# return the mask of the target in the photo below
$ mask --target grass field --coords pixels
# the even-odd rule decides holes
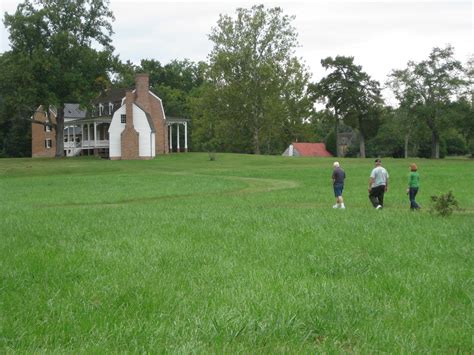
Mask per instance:
[[[0,352],[78,352],[261,353],[377,352],[404,353],[473,353],[473,300],[474,160],[416,160],[421,177],[420,212],[411,212],[405,192],[409,160],[383,160],[392,178],[384,210],[373,210],[367,197],[367,178],[373,166],[373,160],[340,160],[347,174],[345,192],[347,210],[334,210],[331,182],[332,160],[324,159],[218,154],[216,161],[209,161],[206,154],[191,153],[162,156],[150,161],[113,161],[90,159],[0,159],[0,255],[1,277],[0,304]],[[451,189],[464,210],[445,218],[427,213],[430,195],[445,193]]]

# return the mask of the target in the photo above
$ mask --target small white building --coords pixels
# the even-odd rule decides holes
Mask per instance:
[[[114,112],[109,129],[109,151],[110,159],[122,159],[122,134],[126,128],[127,124],[127,120],[131,124],[138,135],[138,159],[150,159],[156,156],[155,148],[156,130],[150,115],[135,103],[131,103],[132,107],[132,115],[127,115],[126,103]]]
[[[161,99],[154,94],[149,89],[149,78],[147,74],[138,74],[135,79],[135,90],[126,92],[125,97],[122,101],[122,105],[114,112],[109,129],[109,153],[110,159],[150,159],[154,158],[156,154],[165,154],[169,152],[167,123]]]

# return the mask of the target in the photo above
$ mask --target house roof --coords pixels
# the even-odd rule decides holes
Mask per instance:
[[[98,97],[92,102],[95,104],[113,102],[111,103],[121,102],[122,98],[125,97],[126,89],[120,88],[110,88],[101,93],[99,97]]]
[[[189,122],[190,120],[190,119],[179,117],[168,117],[170,116],[166,117],[166,121],[169,123],[182,123]]]
[[[327,157],[331,157],[332,155],[331,153],[327,151],[324,143],[292,143],[294,148],[295,149],[299,152],[300,156],[306,156]]]
[[[81,109],[79,104],[71,103],[66,103],[64,106],[64,117],[65,119],[70,118],[82,118],[86,117],[86,110],[82,109]]]

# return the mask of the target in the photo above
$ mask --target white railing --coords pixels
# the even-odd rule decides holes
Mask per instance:
[[[104,148],[108,148],[109,146],[109,140],[83,140],[82,142],[78,142],[76,143],[73,141],[68,141],[64,142],[64,149],[83,148],[83,149]]]
[[[68,141],[64,142],[64,149],[70,149],[82,147],[80,146],[82,145],[78,142],[75,143],[74,141]]]
[[[81,147],[85,149],[92,148],[108,148],[109,146],[109,140],[83,140],[82,143]]]

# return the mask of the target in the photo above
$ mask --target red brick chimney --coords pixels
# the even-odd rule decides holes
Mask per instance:
[[[156,154],[161,154],[168,153],[169,146],[168,139],[168,128],[166,124],[163,107],[161,101],[152,94],[150,93],[149,80],[149,74],[143,73],[135,76],[136,99],[135,103],[151,116],[156,130],[155,143]]]
[[[124,129],[121,134],[121,159],[127,160],[132,159],[139,159],[139,133],[135,129],[133,123],[133,105],[135,101],[135,95],[132,91],[127,91],[125,100],[126,108],[126,125]]]
[[[149,74],[145,73],[137,74],[135,78],[136,97],[137,97],[136,101],[139,106],[146,112],[150,113],[149,92]]]
[[[129,126],[133,127],[133,104],[135,100],[135,95],[132,91],[128,91],[127,90],[125,99],[126,109],[126,127],[130,127]]]

